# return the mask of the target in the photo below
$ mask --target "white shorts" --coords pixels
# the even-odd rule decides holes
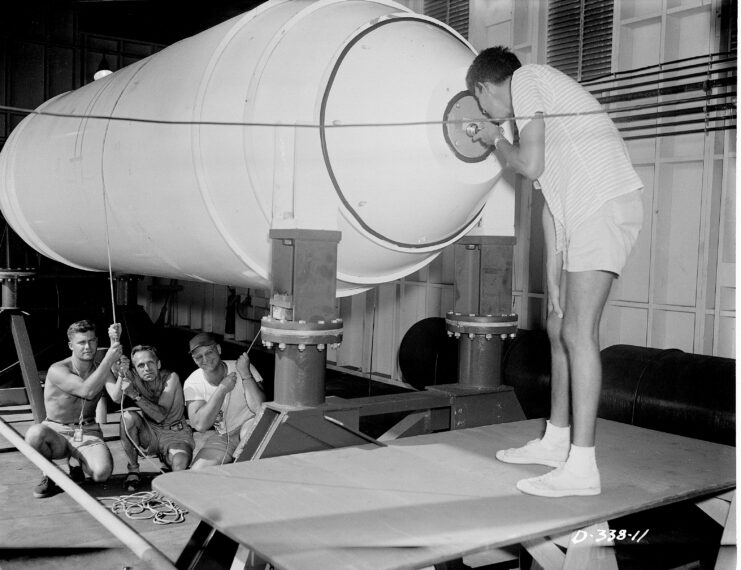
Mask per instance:
[[[607,271],[619,275],[625,266],[628,257],[637,239],[643,220],[642,190],[638,190],[617,197],[608,201],[575,230],[568,240],[563,253],[563,270],[571,272],[594,271],[598,270]]]

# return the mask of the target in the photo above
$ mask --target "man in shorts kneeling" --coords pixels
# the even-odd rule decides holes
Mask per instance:
[[[190,342],[190,354],[198,367],[185,381],[184,392],[191,424],[196,430],[206,434],[204,443],[197,453],[192,465],[192,469],[232,462],[237,448],[248,436],[265,399],[262,387],[262,379],[245,352],[236,360],[221,360],[221,348],[215,336],[209,333],[198,333]]]
[[[157,454],[162,462],[174,471],[187,469],[192,457],[194,446],[192,430],[185,420],[185,403],[181,384],[177,373],[163,369],[155,348],[147,345],[138,345],[132,349],[130,362],[124,356],[117,371],[117,380],[111,394],[112,399],[118,404],[126,395],[140,407],[141,413],[131,410],[124,410],[121,417],[120,430],[121,442],[128,459],[128,472],[123,486],[130,492],[136,491],[141,484],[139,455]],[[135,372],[130,371],[129,364]]]

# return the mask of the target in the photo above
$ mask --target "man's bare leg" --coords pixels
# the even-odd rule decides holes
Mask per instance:
[[[94,482],[103,482],[109,479],[113,470],[113,461],[111,453],[105,442],[101,442],[79,448],[73,451],[74,457],[78,459],[86,475],[90,476]]]
[[[578,446],[587,447],[594,446],[597,413],[602,382],[602,373],[599,344],[599,324],[610,290],[614,277],[612,273],[601,271],[588,271],[568,274],[567,312],[562,333],[568,352],[571,375],[572,405],[574,430],[573,443]]]
[[[553,425],[564,428],[570,426],[570,382],[569,363],[567,349],[562,337],[564,318],[560,316],[554,311],[550,311],[547,318],[547,331],[551,349],[551,402],[550,421]],[[560,282],[560,296],[562,308],[567,305],[567,297],[568,283],[566,277],[566,272],[562,272]]]
[[[522,447],[501,450],[496,453],[497,459],[506,463],[523,464],[539,464],[554,467],[558,467],[566,461],[570,445],[570,429],[569,425],[570,401],[569,367],[567,350],[562,338],[563,318],[550,309],[547,320],[547,328],[551,349],[551,407],[550,418],[546,423],[545,433],[540,439],[532,440]],[[565,272],[561,272],[559,292],[561,307],[565,305],[567,284]]]
[[[191,466],[190,467],[191,470],[197,470],[206,467],[220,465],[226,463],[230,463],[233,461],[232,457],[222,450],[202,449],[195,457]]]
[[[70,449],[66,439],[55,431],[44,424],[35,424],[29,428],[25,436],[26,442],[43,456],[50,461],[67,458],[70,456]],[[34,488],[33,493],[36,498],[46,498],[62,491],[48,476],[44,474],[41,481]]]
[[[610,273],[599,271],[568,272],[566,279],[566,298],[561,337],[567,352],[569,367],[573,416],[573,441],[566,464],[543,476],[520,481],[517,486],[522,491],[530,494],[552,497],[598,494],[602,491],[594,454],[594,447],[597,412],[602,381],[598,331],[601,316],[614,276]]]

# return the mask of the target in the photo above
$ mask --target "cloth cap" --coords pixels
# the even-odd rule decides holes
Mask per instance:
[[[204,332],[203,333],[199,333],[192,338],[189,343],[189,353],[191,353],[198,348],[204,346],[209,346],[218,344],[218,340],[213,334]]]

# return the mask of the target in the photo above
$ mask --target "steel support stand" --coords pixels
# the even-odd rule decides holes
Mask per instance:
[[[36,273],[30,269],[0,269],[0,287],[2,291],[2,305],[0,311],[4,318],[9,316],[11,330],[25,388],[9,388],[1,390],[0,401],[15,404],[24,404],[26,399],[30,405],[35,422],[39,423],[46,418],[45,405],[39,375],[29,337],[25,320],[25,314],[17,307],[18,283],[24,281],[30,281]]]

